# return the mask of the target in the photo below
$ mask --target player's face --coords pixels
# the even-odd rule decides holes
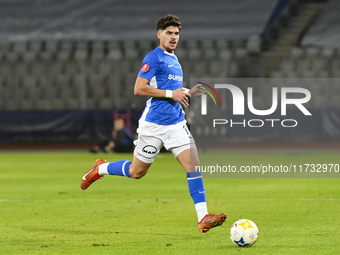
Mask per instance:
[[[169,52],[173,53],[178,43],[179,39],[179,28],[175,26],[170,26],[166,28],[167,29],[157,31],[157,35],[160,40],[160,45],[159,47],[168,52]]]

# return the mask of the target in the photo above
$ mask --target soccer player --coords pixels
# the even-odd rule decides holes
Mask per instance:
[[[135,142],[136,146],[134,152],[133,161],[122,160],[109,163],[102,159],[97,159],[92,169],[83,176],[81,183],[81,187],[84,191],[95,181],[101,178],[105,175],[115,175],[138,179],[145,175],[163,145],[168,150],[170,150],[182,166],[187,174],[188,185],[190,194],[194,202],[198,220],[198,228],[200,232],[204,233],[208,232],[211,228],[222,225],[226,218],[226,214],[223,213],[218,215],[208,213],[204,186],[201,172],[195,171],[195,166],[199,166],[199,160],[195,143],[187,127],[184,114],[183,107],[189,106],[188,97],[202,95],[202,90],[198,89],[203,85],[198,84],[189,90],[182,87],[183,74],[182,69],[174,52],[178,43],[181,27],[181,23],[178,17],[168,14],[160,19],[157,24],[157,36],[160,42],[158,47],[146,55],[143,61],[142,65],[135,83],[134,91],[135,95],[148,97],[145,108],[139,121],[139,125],[137,130],[138,138]]]

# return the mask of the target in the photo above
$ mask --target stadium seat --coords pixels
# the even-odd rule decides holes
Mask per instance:
[[[321,57],[313,59],[311,69],[317,72],[319,72],[323,70],[326,70],[330,68],[330,64],[329,62],[326,58],[322,58]]]
[[[284,72],[282,71],[273,71],[271,75],[272,78],[282,78],[286,76]]]
[[[333,76],[331,77],[336,78],[340,78],[340,69],[333,69],[332,72]]]
[[[46,41],[46,47],[45,45],[46,49],[44,50],[51,52],[55,52],[59,49],[57,48],[60,47],[61,42],[60,42],[53,40],[50,40]]]
[[[72,98],[68,98],[63,101],[66,103],[67,107],[67,109],[73,110],[77,110],[81,108],[80,107],[79,97],[70,97]]]
[[[305,70],[301,72],[301,77],[306,78],[315,78],[317,76],[315,71],[307,70]]]
[[[241,48],[236,48],[235,53],[235,57],[238,59],[244,59],[247,55],[248,54],[247,49]]]
[[[88,47],[87,42],[78,42],[77,45],[74,55],[74,59],[77,60],[83,61],[87,59],[88,55]]]
[[[189,60],[196,60],[201,58],[202,54],[202,50],[199,48],[198,41],[193,41],[189,40],[188,42],[187,40],[187,46],[188,56]]]
[[[57,110],[61,110],[66,109],[66,105],[63,99],[57,98],[55,99],[53,99],[52,102],[52,109]]]
[[[185,48],[181,47],[177,48],[179,49],[176,49],[175,53],[178,58],[180,62],[181,64],[183,60],[184,61],[185,61],[187,56],[187,50]]]
[[[194,77],[207,77],[207,74],[209,71],[207,64],[207,62],[203,60],[204,61],[200,61],[194,62],[192,64],[192,69],[190,70],[193,70]]]
[[[21,54],[16,53],[18,52],[13,51],[9,51],[5,53],[5,57],[8,62],[11,63],[17,63],[20,59]]]
[[[308,49],[307,47],[306,53],[306,57],[314,57],[312,58],[319,56],[320,52],[320,49],[316,47],[309,47]]]
[[[239,68],[236,62],[232,60],[228,62],[227,70],[227,74],[226,77],[237,77],[239,72]]]
[[[285,77],[290,78],[298,78],[299,76],[298,72],[296,71],[298,70],[290,70],[292,71],[287,71]]]
[[[3,77],[10,77],[11,75],[11,69],[10,65],[8,65],[5,61],[4,63],[0,63],[0,79],[3,79]]]
[[[211,60],[216,59],[217,55],[217,53],[216,49],[215,49],[211,47],[212,48],[204,48],[203,53],[203,59],[206,60]]]
[[[30,75],[26,75],[23,77],[22,78],[24,82],[26,88],[27,87],[28,89],[36,87],[37,80],[36,76]]]
[[[40,52],[42,49],[42,41],[40,40],[35,40],[27,42],[29,43],[29,50],[38,53],[36,52]]]
[[[91,59],[96,60],[101,60],[105,59],[104,43],[101,41],[94,41],[92,45],[92,50]]]
[[[284,72],[295,70],[296,66],[296,64],[294,60],[289,58],[287,59],[285,59],[281,62],[280,66],[280,70]]]
[[[46,41],[45,44],[45,48],[39,52],[38,53],[39,58],[44,61],[50,61],[54,58],[56,57],[57,48],[58,42],[56,41],[50,40],[52,41]]]
[[[306,71],[311,71],[312,69],[312,59],[310,58],[302,58],[304,59],[299,59],[297,63],[297,67],[296,70],[298,70],[299,74],[301,74],[305,72]]]
[[[292,47],[290,52],[290,56],[294,59],[300,58],[305,56],[305,52],[303,48],[297,47]]]
[[[144,56],[154,48],[153,45],[153,41],[147,40],[142,40],[138,42],[138,46],[140,53],[139,55]]]
[[[124,53],[125,51],[124,57],[129,60],[137,60],[139,55],[136,46],[136,42],[134,41],[127,41],[125,42],[124,43]]]
[[[215,58],[217,53],[216,49],[214,45],[214,41],[210,40],[203,40],[201,43],[201,49],[203,52],[203,57],[204,59]]]
[[[223,71],[222,69],[224,65],[221,63],[221,59],[213,59],[208,66],[209,73],[209,77],[214,77],[218,78],[220,77],[224,77]]]
[[[334,56],[335,58],[336,53],[336,49],[332,47],[323,47],[321,51],[321,55],[326,58],[329,59],[333,58]]]
[[[24,54],[23,55],[23,61],[28,62],[33,62],[37,57],[38,56],[37,52],[33,51],[29,51]]]
[[[10,51],[12,46],[12,43],[9,41],[4,41],[0,42],[0,51],[4,53]]]
[[[228,41],[225,39],[217,39],[216,42],[216,46],[218,51],[224,50],[228,49]]]
[[[71,56],[72,48],[73,46],[71,41],[64,41],[62,42],[61,43],[61,48],[57,55],[58,60],[63,60],[61,61],[68,60],[69,60]]]
[[[122,58],[122,53],[118,43],[116,42],[109,42],[108,51],[109,49],[108,55],[108,59],[113,60],[118,60]]]
[[[96,109],[97,105],[97,102],[95,98],[91,97],[92,98],[87,98],[86,101],[87,105],[87,109]]]
[[[23,99],[18,102],[18,110],[22,110],[26,111],[31,110],[35,110],[34,103],[35,102],[30,99]]]
[[[35,60],[39,54],[39,53],[42,49],[42,42],[40,41],[27,41],[28,45],[26,51],[24,53],[23,57],[24,61],[28,61],[31,62]]]
[[[65,72],[63,73],[70,75],[70,76],[81,73],[82,71],[81,66],[81,62],[72,60],[65,62],[63,62],[63,69]]]
[[[331,77],[329,71],[327,70],[324,70],[320,71],[317,75],[317,77],[322,78],[330,78]]]
[[[20,53],[21,54],[26,52],[28,47],[27,46],[27,41],[17,41],[13,44],[14,46],[14,50],[16,53]]]
[[[218,54],[222,59],[227,60],[232,60],[230,59],[234,56],[233,55],[232,51],[226,48],[224,49],[218,50]]]
[[[99,101],[99,108],[103,110],[113,109],[113,100],[112,98],[104,97],[102,98],[100,98]]]
[[[100,60],[102,61],[98,61],[97,64],[98,69],[99,73],[104,76],[107,75],[111,74],[113,71],[113,66],[111,61],[105,60]]]
[[[252,54],[259,54],[261,51],[261,38],[257,36],[254,36],[250,38],[247,41],[247,45],[246,47],[248,52]]]
[[[51,109],[49,101],[45,98],[41,99],[36,100],[35,106],[35,110],[49,110]]]
[[[28,93],[26,88],[22,87],[18,87],[16,93],[17,91],[16,96],[16,98],[17,102],[21,102],[27,100],[25,101],[30,100],[32,100],[28,97]],[[21,108],[21,106],[18,107]]]
[[[46,73],[50,66],[48,65],[46,65],[46,63],[42,61],[35,61],[31,62],[25,63],[26,68],[25,72],[28,74],[31,74],[37,76],[45,75],[48,73]]]
[[[106,84],[107,88],[107,95],[108,97],[114,99],[112,100],[117,100],[117,91],[119,91],[119,87],[118,78],[116,75],[112,74],[110,74],[104,78],[104,83]]]
[[[56,52],[45,51],[41,51],[37,53],[37,58],[41,60],[46,62],[51,61],[54,59],[52,58],[56,58]]]

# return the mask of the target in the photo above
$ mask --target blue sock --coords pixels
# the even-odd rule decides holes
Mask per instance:
[[[206,201],[205,192],[202,175],[201,172],[190,172],[192,173],[187,173],[187,177],[189,189],[190,194],[194,202],[197,214],[198,219],[198,223],[199,222],[204,218],[206,214],[208,214]]]
[[[109,164],[107,168],[108,174],[112,175],[125,176],[130,178],[129,169],[130,166],[132,162],[125,160],[121,160],[119,161],[118,161],[110,163]]]
[[[205,192],[202,175],[201,172],[190,172],[192,173],[187,173],[187,177],[189,189],[190,194],[195,204],[195,205],[199,203],[206,202]]]

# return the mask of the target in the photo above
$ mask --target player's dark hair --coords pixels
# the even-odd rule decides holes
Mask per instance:
[[[170,26],[175,26],[179,28],[179,31],[181,31],[181,23],[178,17],[174,15],[170,14],[167,14],[158,21],[157,26],[157,31],[159,30],[163,30]]]

